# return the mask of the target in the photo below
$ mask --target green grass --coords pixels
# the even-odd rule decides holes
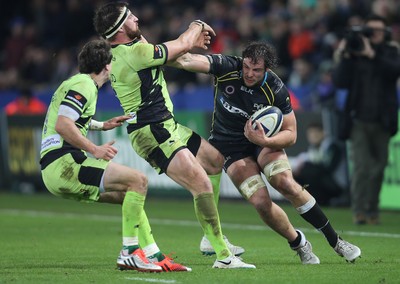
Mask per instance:
[[[35,195],[11,195],[3,192],[0,197],[0,283],[197,283],[355,283],[400,283],[400,211],[382,212],[382,224],[378,226],[356,226],[351,223],[351,214],[349,209],[324,208],[337,231],[346,239],[360,246],[362,250],[362,257],[354,264],[346,263],[344,259],[336,255],[322,236],[296,214],[295,210],[286,204],[282,205],[295,227],[303,229],[321,261],[321,265],[311,266],[301,265],[298,257],[289,248],[285,240],[263,225],[254,209],[244,201],[221,201],[220,213],[224,231],[232,243],[245,247],[244,261],[257,265],[256,270],[220,270],[211,268],[215,258],[202,256],[198,249],[202,232],[195,218],[192,201],[188,199],[158,199],[152,196],[147,199],[146,208],[159,247],[166,253],[174,252],[177,257],[177,261],[192,267],[193,271],[189,273],[141,273],[134,271],[119,271],[115,269],[117,255],[121,247],[121,227],[120,206],[103,204],[86,204],[60,199],[47,194]]]

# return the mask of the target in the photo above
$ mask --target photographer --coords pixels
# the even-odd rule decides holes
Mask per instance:
[[[379,196],[384,175],[384,171],[388,158],[388,149],[390,137],[397,132],[398,124],[398,103],[396,89],[397,79],[400,75],[400,59],[398,47],[390,41],[390,31],[387,27],[385,19],[375,14],[366,19],[365,26],[358,30],[353,28],[346,38],[341,41],[338,48],[335,52],[336,65],[333,74],[334,82],[337,88],[347,89],[348,93],[344,111],[339,122],[339,131],[341,138],[350,140],[352,156],[353,170],[351,182],[351,205],[354,216],[354,224],[379,224]]]

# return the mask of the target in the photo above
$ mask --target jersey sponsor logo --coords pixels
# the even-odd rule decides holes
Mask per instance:
[[[250,89],[245,86],[242,85],[240,89],[242,91],[250,94],[253,95],[253,91],[255,90],[251,89]]]
[[[58,148],[61,144],[61,138],[59,134],[55,134],[50,136],[49,136],[42,140],[41,145],[41,152],[43,152],[47,150],[47,149],[54,148]]]
[[[248,113],[241,109],[231,105],[226,101],[225,101],[223,97],[220,97],[220,102],[224,109],[231,113],[236,114],[238,114],[248,119],[251,116]]]
[[[163,50],[160,45],[155,45],[154,48],[154,54],[153,59],[158,59],[163,58]]]
[[[87,101],[87,100],[85,97],[78,93],[74,91],[69,91],[66,96],[65,99],[67,101],[69,101],[75,103],[78,107],[83,108]]]
[[[229,85],[225,87],[225,93],[229,95],[233,94],[235,91],[235,87],[231,85]]]
[[[256,110],[254,112],[263,108],[267,106],[268,105],[254,103],[253,106],[253,108]]]
[[[127,121],[126,119],[127,123],[132,124],[138,123],[137,122],[137,116],[136,112],[132,112],[128,114],[131,118],[130,117]]]

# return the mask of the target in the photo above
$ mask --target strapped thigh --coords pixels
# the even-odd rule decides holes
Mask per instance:
[[[239,190],[243,197],[247,199],[248,200],[259,188],[266,187],[266,185],[262,178],[259,174],[247,178],[244,182],[243,180],[242,184],[239,186]]]
[[[284,159],[279,159],[281,160],[277,160],[273,161],[265,166],[263,170],[264,173],[268,181],[270,181],[272,177],[273,176],[287,170],[291,170],[291,167],[288,160]]]

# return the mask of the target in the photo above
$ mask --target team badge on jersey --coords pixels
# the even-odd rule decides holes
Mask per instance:
[[[163,50],[161,46],[162,45],[154,45],[154,54],[153,59],[158,59],[163,58]]]
[[[71,91],[71,89],[66,95],[65,99],[64,100],[68,102],[72,103],[82,109],[87,102],[87,99],[82,95],[75,91]]]

